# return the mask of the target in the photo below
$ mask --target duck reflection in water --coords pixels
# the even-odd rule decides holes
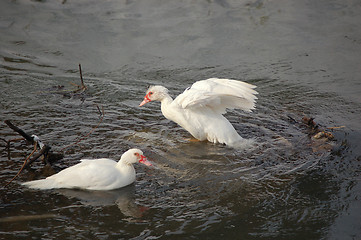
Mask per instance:
[[[86,206],[97,207],[102,207],[116,205],[125,217],[131,217],[127,220],[130,221],[139,220],[149,208],[147,207],[136,204],[135,200],[135,188],[134,184],[122,188],[114,190],[106,191],[87,191],[76,189],[59,189],[55,191],[69,198],[75,198],[80,200],[82,204]]]

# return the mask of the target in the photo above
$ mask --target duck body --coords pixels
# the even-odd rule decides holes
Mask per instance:
[[[65,169],[45,179],[32,181],[23,183],[22,184],[31,188],[40,189],[69,188],[74,188],[90,190],[112,190],[126,186],[134,182],[136,178],[136,174],[133,165],[137,160],[147,165],[152,165],[145,158],[140,150],[132,149],[122,155],[122,158],[117,162],[111,159],[104,158],[91,160],[87,159],[81,160],[81,162],[75,165]]]
[[[195,138],[201,141],[207,140],[213,143],[221,143],[232,146],[238,145],[243,139],[236,131],[232,125],[223,115],[227,108],[232,109],[241,109],[249,112],[254,108],[257,91],[253,90],[256,86],[240,81],[234,80],[213,78],[194,83],[191,88],[186,89],[185,91],[173,100],[168,94],[168,90],[161,86],[156,86],[150,87],[144,100],[140,105],[141,106],[148,102],[155,100],[161,101],[161,111],[166,118],[175,122],[189,132]]]
[[[163,115],[168,119],[173,121],[189,132],[192,136],[200,141],[208,140],[209,142],[216,143],[221,143],[225,144],[232,145],[233,142],[237,142],[242,140],[242,138],[236,131],[230,122],[222,115],[217,114],[211,108],[191,109],[184,109],[179,106],[176,102],[172,102],[171,107],[163,107],[168,105],[162,104],[161,110]]]

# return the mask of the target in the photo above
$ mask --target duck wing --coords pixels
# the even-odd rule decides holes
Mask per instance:
[[[105,187],[109,185],[116,180],[118,173],[115,168],[116,162],[110,159],[99,159],[93,160],[83,159],[80,163],[72,167],[66,169],[58,173],[56,177],[56,181],[68,185],[80,188],[92,188]]]
[[[255,102],[257,98],[255,95],[258,94],[254,89],[256,86],[240,81],[236,80],[213,78],[208,79],[195,82],[191,87],[187,89],[174,100],[175,103],[182,108],[187,109],[206,108],[210,108],[217,113],[224,114],[227,108],[230,109],[240,109],[249,112],[255,108]]]

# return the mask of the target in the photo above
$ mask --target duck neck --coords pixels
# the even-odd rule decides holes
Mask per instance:
[[[161,101],[161,109],[162,113],[166,118],[172,120],[170,119],[169,110],[169,106],[173,101],[172,97],[167,94],[168,95],[165,95],[163,99]]]
[[[119,168],[123,168],[132,167],[132,164],[128,163],[125,159],[122,158],[118,161],[117,166]]]
[[[121,173],[123,178],[130,179],[134,179],[135,181],[135,175],[136,175],[134,166],[126,161],[123,161],[121,160],[117,163],[116,168],[120,173]]]
[[[163,99],[161,101],[162,108],[164,104],[165,107],[166,106],[170,104],[173,100],[171,96],[167,94],[165,94]]]

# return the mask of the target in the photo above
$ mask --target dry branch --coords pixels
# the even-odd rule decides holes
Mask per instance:
[[[23,164],[21,168],[18,172],[5,186],[5,187],[9,185],[17,176],[19,176],[22,171],[27,164],[28,159],[32,156],[37,149],[37,142],[34,143],[34,148],[30,155],[25,159]]]
[[[327,129],[334,130],[335,129],[339,129],[347,127],[345,126],[337,126],[333,127],[327,127]]]
[[[42,143],[39,138],[35,135],[30,135],[21,129],[12,124],[10,120],[3,121],[12,129],[17,132],[25,138],[20,139],[34,144],[34,148],[30,155],[25,159],[23,164],[19,171],[5,186],[8,186],[15,178],[19,176],[23,169],[28,167],[36,160],[40,157],[43,156],[42,160],[44,164],[51,166],[51,163],[63,158],[63,154],[59,153],[70,147],[76,145],[90,135],[100,125],[103,120],[104,116],[104,108],[100,109],[98,105],[96,104],[97,109],[101,115],[101,117],[97,125],[90,130],[87,134],[78,138],[76,142],[64,147],[57,153],[53,153],[50,146]],[[5,139],[2,139],[9,145],[10,141],[6,141]],[[35,153],[37,149],[40,152]]]
[[[82,74],[81,64],[79,64],[79,69],[81,81],[81,85],[83,89],[86,89],[86,85],[85,87]]]
[[[63,158],[63,151],[68,148],[72,146],[76,145],[90,135],[100,125],[103,120],[104,116],[104,108],[100,109],[98,105],[95,104],[101,116],[99,121],[97,125],[90,130],[87,134],[78,138],[76,142],[64,147],[57,153],[53,153],[50,146],[42,143],[39,138],[35,135],[30,135],[21,129],[12,124],[10,120],[3,121],[13,130],[22,136],[24,138],[8,140],[1,138],[6,144],[6,148],[10,149],[10,143],[14,141],[25,140],[29,143],[33,144],[34,148],[30,155],[25,159],[22,166],[16,175],[12,178],[10,182],[6,184],[6,186],[10,184],[17,176],[19,176],[23,169],[28,167],[35,161],[42,156],[42,160],[44,164],[51,166],[51,163]],[[82,74],[81,64],[79,64],[79,69],[81,84],[81,86],[73,83],[70,83],[78,87],[76,90],[72,90],[72,92],[77,94],[81,93],[88,88],[85,86]],[[39,152],[35,153],[37,149]],[[61,91],[66,91],[65,89]]]
[[[4,122],[13,130],[20,134],[21,135],[29,142],[32,144],[34,143],[33,137],[32,137],[28,134],[26,133],[21,129],[12,124],[10,120],[5,120]]]
[[[18,133],[23,136],[26,141],[32,143],[34,146],[34,148],[30,155],[25,159],[23,164],[21,168],[16,175],[12,178],[10,182],[5,185],[6,186],[10,184],[17,176],[19,176],[23,169],[27,167],[33,162],[40,157],[43,156],[43,162],[48,165],[51,162],[53,162],[62,158],[63,158],[63,155],[58,153],[53,153],[49,150],[52,148],[48,145],[42,143],[39,138],[35,135],[30,135],[21,129],[12,124],[10,120],[5,120],[4,122],[12,129]],[[38,153],[34,155],[34,154],[39,148],[40,150]],[[11,140],[9,140],[8,143],[9,144]]]
[[[78,84],[71,83],[72,85],[77,86],[77,89],[73,91],[75,93],[82,92],[86,90],[87,88],[84,83],[84,82],[82,74],[81,64],[79,64],[79,71],[81,83],[81,85],[76,85]]]
[[[84,82],[84,80],[82,74],[81,64],[79,64],[79,71],[81,84],[80,85],[72,82],[68,82],[72,85],[76,87],[75,89],[67,89],[62,85],[53,86],[51,91],[40,91],[41,94],[50,93],[54,93],[68,95],[66,94],[73,95],[71,94],[76,95],[83,93],[87,88]]]

